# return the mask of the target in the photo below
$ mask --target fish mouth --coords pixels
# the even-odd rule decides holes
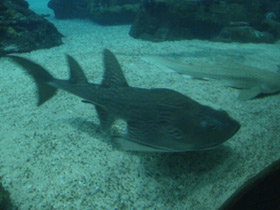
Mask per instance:
[[[210,148],[212,148],[216,147],[222,144],[231,138],[238,132],[241,127],[240,123],[236,122],[238,121],[233,121],[233,123],[231,123],[235,126],[230,125],[232,126],[228,126],[231,127],[231,131],[228,133],[227,137],[222,140],[222,141],[215,144]]]
[[[215,145],[218,146],[218,145],[223,143],[234,136],[239,130],[241,127],[240,123],[236,122],[238,121],[233,120],[232,122],[228,124],[228,128],[226,129],[228,129],[227,136],[226,134],[225,138],[221,139],[222,140]]]
[[[228,126],[228,130],[229,130],[226,136],[223,136],[225,137],[217,140],[217,139],[214,141],[208,143],[210,144],[205,145],[200,148],[197,149],[200,150],[205,150],[216,149],[214,148],[218,147],[231,138],[238,132],[241,127],[240,123],[239,123],[236,121],[232,121]]]

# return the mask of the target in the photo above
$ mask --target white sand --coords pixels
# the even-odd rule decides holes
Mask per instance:
[[[178,209],[207,210],[216,209],[242,184],[280,156],[280,119],[279,115],[280,95],[242,102],[235,99],[239,91],[209,82],[188,79],[180,75],[165,72],[155,66],[144,62],[139,56],[150,54],[184,53],[189,59],[198,59],[209,60],[218,55],[229,57],[245,64],[264,68],[276,72],[276,66],[280,61],[280,44],[271,45],[263,44],[232,44],[214,43],[196,40],[158,43],[153,43],[132,39],[128,34],[129,26],[107,27],[97,26],[90,22],[77,20],[67,21],[55,20],[54,25],[65,35],[64,45],[50,49],[21,54],[43,65],[56,77],[67,78],[68,74],[64,53],[72,54],[81,64],[91,82],[100,83],[103,71],[102,50],[106,47],[116,53],[128,81],[132,86],[150,88],[164,87],[176,90],[204,104],[224,109],[243,126],[238,133],[221,147],[211,151],[174,154],[135,153],[120,151],[112,147],[109,138],[96,132],[98,121],[95,111],[91,105],[81,103],[79,98],[62,91],[41,107],[36,106],[36,88],[34,83],[21,69],[6,58],[0,58],[1,113],[0,160],[0,175],[2,183],[9,192],[14,203],[22,210],[47,210],[56,209],[60,210],[143,209]]]

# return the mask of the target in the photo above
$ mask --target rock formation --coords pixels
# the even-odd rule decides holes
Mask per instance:
[[[103,25],[112,25],[131,24],[133,21],[137,13],[141,0],[51,0],[48,5],[53,11],[54,9],[55,17],[60,19],[73,18],[87,18],[91,19],[97,23]]]
[[[166,0],[143,0],[135,21],[131,28],[130,33],[132,37],[146,40],[157,41],[191,39],[202,39],[214,41],[233,42],[273,43],[280,38],[280,24],[277,12],[273,7],[280,8],[280,3],[274,0],[259,1],[257,0],[206,0],[188,1]]]
[[[49,22],[44,18],[39,15],[28,9],[29,6],[27,2],[23,0],[1,0],[0,5],[0,56],[9,53],[24,52],[28,52],[33,50],[45,48],[50,48],[62,44],[62,34],[59,33],[53,24]]]

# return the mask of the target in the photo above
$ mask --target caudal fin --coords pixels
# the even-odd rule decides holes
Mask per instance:
[[[56,94],[57,88],[54,87],[48,84],[50,82],[54,80],[53,76],[49,73],[48,74],[47,70],[38,64],[32,61],[25,58],[13,55],[8,55],[5,57],[7,57],[11,58],[14,62],[21,66],[28,74],[32,76],[37,85],[38,91],[38,101],[37,105],[39,106],[41,105],[48,100],[53,96]]]

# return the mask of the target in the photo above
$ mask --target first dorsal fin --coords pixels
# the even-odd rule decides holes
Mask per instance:
[[[69,82],[73,84],[82,83],[88,83],[87,79],[81,67],[77,61],[72,57],[70,55],[66,55],[67,57],[69,67],[70,71],[70,77]]]
[[[105,49],[104,52],[104,63],[105,69],[103,77],[103,80],[101,85],[104,87],[128,87],[128,86],[127,82],[123,73],[120,65],[117,59],[113,53],[107,49]]]

